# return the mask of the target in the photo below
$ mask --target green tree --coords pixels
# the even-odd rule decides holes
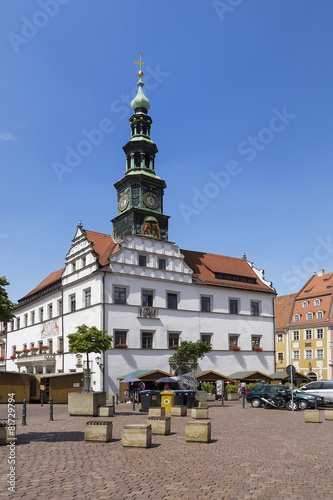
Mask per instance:
[[[79,353],[85,353],[87,362],[87,389],[90,393],[90,378],[89,357],[89,353],[100,353],[107,350],[111,347],[112,340],[112,336],[106,335],[106,330],[98,330],[95,326],[89,327],[84,324],[83,325],[76,327],[77,332],[72,334],[67,335],[69,342],[69,347],[72,352],[76,354]]]
[[[182,341],[175,354],[169,358],[169,362],[171,366],[178,367],[185,365],[190,365],[194,372],[194,379],[198,363],[198,360],[203,358],[205,354],[210,352],[212,350],[212,346],[203,341],[199,341],[194,342],[190,341]]]
[[[15,316],[12,312],[16,305],[9,300],[7,291],[5,289],[6,286],[10,285],[5,276],[1,276],[3,277],[0,277],[0,321],[3,322],[8,322],[12,320]]]

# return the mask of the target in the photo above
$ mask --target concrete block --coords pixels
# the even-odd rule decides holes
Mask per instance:
[[[165,407],[150,407],[148,413],[148,417],[165,417]]]
[[[104,417],[113,417],[114,415],[114,410],[113,406],[110,406],[107,405],[103,406],[99,406],[97,410],[97,416]]]
[[[188,442],[204,442],[208,443],[211,439],[211,420],[202,420],[200,421],[190,421],[186,422],[185,435],[185,440]]]
[[[89,416],[97,416],[97,408],[106,404],[106,392],[99,392],[83,393],[75,392],[68,394],[68,414],[80,416],[80,415]]]
[[[8,444],[16,443],[15,439],[16,435],[16,426],[13,434],[12,429],[15,426],[10,426],[11,430],[9,432],[7,422],[0,422],[0,446],[4,446]]]
[[[113,426],[111,421],[88,421],[85,426],[84,441],[90,441],[107,442],[111,441],[112,437],[112,430]]]
[[[320,421],[320,411],[318,410],[304,410],[304,422],[311,423],[319,423]]]
[[[182,416],[187,416],[187,407],[182,405],[171,406],[171,416],[179,416],[184,417]]]
[[[208,408],[193,408],[192,411],[192,418],[195,419],[208,419]]]
[[[146,448],[150,447],[152,440],[152,428],[150,424],[128,424],[123,427],[122,436],[122,443],[123,447],[139,447]]]
[[[150,424],[152,429],[152,434],[154,435],[155,434],[166,435],[170,434],[171,428],[171,417],[168,415],[164,417],[149,417],[148,420],[148,424]]]
[[[333,410],[325,410],[324,417],[325,415],[325,420],[333,420]]]
[[[208,402],[200,401],[198,403],[198,408],[202,408],[207,409],[208,407]]]

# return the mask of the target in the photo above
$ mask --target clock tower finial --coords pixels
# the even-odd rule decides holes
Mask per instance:
[[[115,185],[118,195],[118,210],[117,215],[113,220],[113,236],[116,241],[120,241],[127,235],[139,235],[167,241],[168,237],[168,222],[169,216],[163,214],[163,198],[166,182],[155,174],[155,156],[158,151],[157,147],[150,138],[150,132],[152,120],[148,113],[150,103],[143,91],[144,82],[142,80],[143,73],[142,68],[143,64],[141,51],[139,53],[141,59],[133,61],[140,66],[137,94],[131,102],[134,114],[130,117],[129,121],[131,128],[131,137],[123,149],[126,156],[126,170],[124,175]]]

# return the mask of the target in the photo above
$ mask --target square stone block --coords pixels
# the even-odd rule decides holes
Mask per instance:
[[[192,418],[195,419],[208,419],[208,408],[192,408]]]
[[[204,442],[208,443],[211,439],[211,420],[202,420],[200,421],[189,421],[186,423],[185,434],[185,440],[188,442]]]
[[[106,392],[97,392],[83,393],[76,392],[68,394],[68,415],[76,415],[93,416],[97,416],[97,408],[106,404]]]
[[[304,422],[317,423],[321,422],[320,421],[320,411],[318,410],[305,410],[304,413]]]
[[[184,417],[182,416],[187,416],[187,407],[182,405],[171,406],[171,416],[179,416]]]
[[[164,417],[165,415],[165,407],[150,407],[148,413],[148,417]]]
[[[325,410],[324,417],[325,415],[325,420],[333,420],[333,410]]]
[[[146,448],[150,447],[152,440],[152,426],[149,424],[128,424],[123,427],[122,436],[122,443],[123,447],[141,447]]]
[[[113,426],[111,421],[90,421],[86,423],[85,429],[84,440],[86,441],[90,441],[107,442],[111,441],[112,437],[112,430]]]
[[[7,422],[3,423],[0,423],[0,446],[2,445],[4,446],[8,444],[17,443],[14,440],[16,436],[16,426],[14,433],[13,432],[8,430],[8,426]],[[11,428],[15,426],[10,426]]]
[[[113,406],[109,406],[105,405],[106,406],[102,406],[98,407],[97,412],[97,416],[104,417],[113,417],[114,415],[114,410]]]
[[[166,435],[170,434],[171,428],[171,417],[168,415],[164,417],[150,417],[148,418],[148,422],[151,426],[152,428],[152,432],[153,436],[155,434]]]
[[[207,409],[208,407],[208,402],[200,401],[198,403],[198,408],[202,408]]]

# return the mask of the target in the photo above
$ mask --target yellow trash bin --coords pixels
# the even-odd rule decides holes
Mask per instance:
[[[171,407],[173,406],[174,400],[174,392],[172,391],[161,391],[160,396],[161,394],[161,407],[164,407],[166,413],[171,413]]]

